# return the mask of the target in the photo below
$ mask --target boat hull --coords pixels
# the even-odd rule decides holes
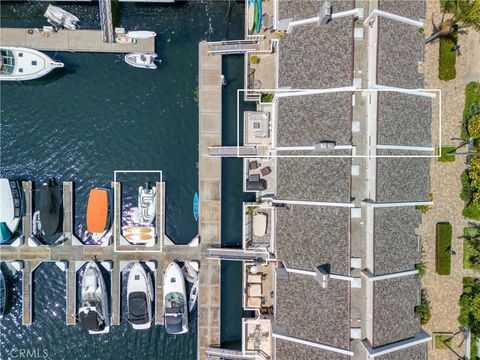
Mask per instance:
[[[8,296],[5,278],[3,273],[1,269],[0,270],[0,319],[3,318],[7,304]]]
[[[143,266],[139,263],[135,263],[130,271],[127,283],[127,319],[135,330],[143,330],[151,328],[152,318],[153,286],[151,280],[151,276],[145,272]]]
[[[112,212],[111,201],[111,193],[110,189],[102,188],[95,188],[90,190],[86,214],[87,231],[91,233],[94,240],[101,240],[109,230],[111,225]]]
[[[124,59],[126,63],[132,66],[137,68],[150,69],[152,70],[157,69],[157,65],[155,63],[156,57],[157,59],[157,54],[147,53],[132,53],[125,55]]]
[[[188,332],[188,308],[185,283],[181,268],[173,261],[167,268],[164,277],[164,306],[165,328],[168,334],[183,334]],[[173,303],[172,298],[177,298]]]
[[[63,211],[62,200],[63,202],[61,186],[51,181],[48,184],[44,185],[41,189],[40,221],[43,233],[46,236],[51,237],[62,232],[62,225]]]
[[[156,35],[156,33],[151,31],[130,31],[125,35],[127,36],[134,39],[145,39],[149,38],[157,36]]]

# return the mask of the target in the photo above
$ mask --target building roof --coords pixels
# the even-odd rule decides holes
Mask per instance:
[[[375,281],[373,286],[374,290],[373,323],[373,341],[372,346],[376,347],[403,340],[415,336],[420,330],[420,322],[414,311],[415,306],[419,305],[420,301],[420,279],[415,275],[401,277],[385,280]]]
[[[276,248],[277,258],[285,263],[290,268],[312,271],[319,265],[329,265],[332,273],[348,275],[350,268],[350,208],[345,208],[295,205],[289,205],[277,210],[276,235]]]
[[[320,349],[314,347],[301,344],[281,339],[275,339],[275,351],[277,360],[293,360],[291,359],[300,360],[349,360],[351,357],[344,355]]]
[[[430,177],[429,168],[431,159],[423,157],[410,157],[413,156],[427,156],[432,154],[426,152],[404,151],[382,150],[377,150],[377,155],[381,156],[390,155],[401,155],[406,157],[377,157],[377,189],[376,193],[377,197],[377,202],[396,202],[419,201],[430,201],[429,191]]]
[[[402,93],[387,91],[379,91],[378,96],[377,144],[385,145],[431,146],[431,129],[432,107],[432,99],[425,97]]]
[[[428,360],[428,350],[427,343],[423,343],[418,345],[417,345],[400,350],[389,353],[385,355],[379,356],[374,359],[378,360],[404,360],[408,359],[421,360]]]
[[[416,20],[418,20],[425,17],[426,7],[426,2],[423,0],[404,0],[400,1],[396,0],[379,0],[379,9],[385,11],[398,15],[410,18]]]
[[[277,157],[277,199],[289,200],[327,201],[334,202],[350,202],[351,158],[346,157],[344,158],[332,157],[328,158],[310,157]],[[335,155],[333,152],[328,155]]]
[[[276,275],[276,305],[275,310],[277,327],[286,331],[290,336],[339,347],[346,349],[349,348],[350,338],[350,283],[343,281],[330,280],[328,288],[323,289],[313,276],[289,273],[286,277]]]
[[[414,207],[397,207],[393,208],[378,208],[374,210],[374,275],[379,275],[410,270],[414,269],[415,265],[420,262],[420,256],[421,252],[418,238],[415,234],[415,228],[421,223],[421,214],[419,210]]]
[[[325,88],[345,86],[350,86],[352,82],[353,46],[353,17],[349,16],[331,21],[325,25],[319,26],[315,24],[294,27],[291,33],[281,38],[279,46],[279,86],[297,88]],[[318,16],[322,1],[308,1],[299,0],[295,1],[280,1],[279,9],[280,15],[279,19],[293,18],[299,20]],[[353,0],[333,1],[333,13],[353,8]]]
[[[339,144],[351,144],[351,117],[352,109],[351,105],[352,93],[348,92],[342,92],[340,93],[334,93],[288,97],[278,99],[277,123],[276,128],[278,146],[306,146],[315,144],[322,140],[331,140],[335,141]]]

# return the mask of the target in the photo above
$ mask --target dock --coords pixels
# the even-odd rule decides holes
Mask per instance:
[[[155,38],[142,39],[138,39],[136,44],[114,43],[107,43],[103,41],[103,32],[100,30],[77,30],[73,31],[65,30],[60,30],[57,32],[45,32],[41,29],[25,28],[0,28],[0,43],[4,46],[24,47],[44,51],[88,52],[120,53],[137,52],[155,52]]]
[[[67,269],[67,278],[66,283],[67,291],[66,302],[67,300],[66,311],[66,325],[75,325],[76,323],[76,277],[77,271],[75,263],[70,263]]]

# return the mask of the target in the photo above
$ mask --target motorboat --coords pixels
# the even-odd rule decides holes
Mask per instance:
[[[149,329],[151,327],[152,317],[153,287],[150,274],[146,273],[141,263],[137,262],[132,267],[129,274],[127,284],[127,319],[135,330]]]
[[[8,47],[2,46],[0,49],[0,80],[5,81],[21,81],[37,79],[47,74],[55,68],[60,68],[65,65],[61,62],[55,61],[45,54],[33,49],[18,47]]]
[[[109,332],[110,325],[110,321],[108,309],[108,298],[104,279],[99,267],[94,261],[90,261],[87,265],[82,277],[81,286],[81,305],[78,316],[82,327],[85,330],[90,334],[101,334]]]
[[[193,199],[193,214],[195,221],[198,221],[199,215],[199,197],[197,192],[195,192]]]
[[[184,264],[181,269],[183,274],[184,274],[185,279],[190,283],[193,283],[197,281],[198,279],[198,272],[191,264],[191,262],[187,261],[185,261]]]
[[[17,230],[21,219],[24,213],[24,198],[23,191],[18,181],[2,178],[0,181],[0,244],[8,242],[10,240]]]
[[[127,36],[134,39],[145,39],[149,38],[157,36],[156,35],[156,33],[152,31],[130,31],[125,35]]]
[[[79,18],[72,14],[59,7],[50,4],[47,8],[44,14],[48,22],[54,26],[55,28],[59,28],[71,30],[77,30],[80,26],[80,22]]]
[[[126,226],[122,228],[122,233],[125,239],[130,243],[134,245],[146,245],[151,242],[155,240],[155,227],[137,226]]]
[[[140,224],[145,225],[149,225],[153,223],[155,218],[156,212],[156,187],[151,187],[148,181],[143,188],[141,185],[138,189],[138,210],[139,220]]]
[[[172,261],[167,268],[164,277],[164,312],[165,328],[168,334],[183,334],[188,332],[188,309],[185,282],[182,272],[178,264]]]
[[[125,34],[117,34],[115,40],[115,42],[119,43],[128,44],[134,44],[138,41],[135,39],[130,37]]]
[[[4,275],[0,267],[0,319],[3,318],[5,311],[7,303],[7,288]]]
[[[63,205],[62,188],[54,179],[50,179],[46,184],[45,182],[40,190],[40,202],[39,219],[43,238],[49,245],[53,245],[60,237],[63,231]]]
[[[157,54],[153,53],[144,53],[138,52],[136,53],[132,53],[125,55],[125,62],[130,65],[134,67],[148,69],[156,69],[157,67],[156,62],[161,62],[160,60],[156,60],[157,56]]]
[[[98,241],[104,237],[110,228],[112,215],[111,200],[111,190],[104,188],[95,188],[90,190],[87,204],[86,219],[87,231],[91,233],[94,240]]]
[[[199,279],[197,279],[193,284],[190,290],[189,297],[189,312],[191,312],[195,306],[195,305],[197,301],[199,285]]]

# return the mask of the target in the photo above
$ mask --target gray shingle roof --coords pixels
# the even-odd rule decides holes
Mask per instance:
[[[420,251],[417,238],[415,234],[415,229],[421,221],[421,214],[419,210],[413,207],[403,207],[399,208],[378,208],[374,210],[374,252],[375,256],[374,263],[374,274],[377,275],[410,270],[414,269],[415,264],[420,262]]]
[[[373,341],[372,345],[375,347],[381,346],[415,336],[420,330],[420,323],[414,312],[414,308],[419,304],[420,279],[415,275],[410,276],[378,281],[374,281],[374,299],[373,322]]]
[[[418,20],[425,17],[425,13],[426,9],[425,0],[379,0],[379,9],[385,11],[398,15],[410,18],[416,20]]]
[[[424,35],[419,32],[417,27],[382,17],[378,17],[378,53],[377,74],[378,84],[398,87],[403,88],[423,88],[423,75],[418,73],[418,63],[424,59]]]
[[[409,157],[401,157],[391,158],[377,158],[377,202],[395,202],[418,201],[429,201],[430,181],[430,175],[429,170],[431,158]],[[377,150],[377,155],[420,155],[424,156],[430,154],[425,152],[381,150]]]
[[[301,344],[296,343],[280,339],[275,339],[275,345],[276,359],[279,360],[346,360],[350,359],[350,357],[336,353]]]
[[[350,268],[349,252],[350,232],[349,222],[350,216],[350,209],[344,208],[293,205],[277,209],[276,237],[277,259],[286,262],[287,267],[312,271],[319,265],[330,264],[332,273],[348,275]]]
[[[349,282],[330,280],[328,288],[323,289],[313,276],[294,274],[290,273],[288,277],[277,276],[276,291],[276,321],[278,326],[292,336],[343,348],[348,348],[350,340],[350,295]]]
[[[281,39],[279,46],[279,87],[306,88],[313,89],[346,86],[350,86],[352,82],[353,40],[353,17],[346,17],[331,21],[327,25],[319,26],[314,24],[294,27],[292,32]],[[318,16],[321,2],[305,1],[280,1],[280,19],[292,17],[298,20]],[[353,1],[333,1],[334,12],[342,11],[353,8]]]
[[[427,343],[423,343],[418,345],[407,348],[377,357],[375,358],[378,360],[428,360],[428,352]]]
[[[279,157],[277,160],[277,198],[282,199],[318,201],[350,202],[351,158],[285,158]]]
[[[351,144],[351,93],[343,92],[341,93],[334,93],[280,98],[278,103],[277,124],[277,142],[279,146],[289,146],[312,145],[322,140],[331,140],[335,141],[339,144]]]
[[[378,109],[377,132],[378,144],[391,145],[431,146],[431,128],[432,106],[432,99],[403,93],[391,92],[378,92]]]

